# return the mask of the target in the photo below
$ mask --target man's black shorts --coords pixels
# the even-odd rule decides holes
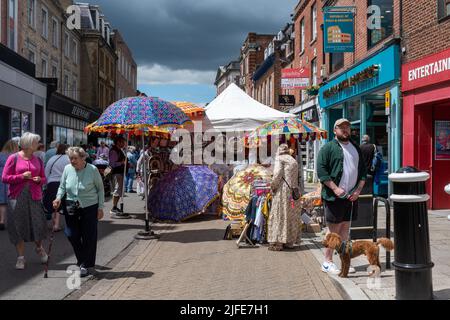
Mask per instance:
[[[324,201],[325,218],[327,223],[336,224],[343,222],[349,222],[351,218],[352,207],[352,203],[350,200],[337,198],[335,201]],[[353,202],[353,210],[352,221],[356,221],[358,214],[358,201]]]

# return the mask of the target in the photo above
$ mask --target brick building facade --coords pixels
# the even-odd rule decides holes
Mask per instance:
[[[248,95],[253,96],[253,85],[252,78],[254,73],[257,68],[264,60],[264,50],[273,39],[276,35],[265,35],[253,33],[249,33],[247,37],[242,46],[240,54],[240,70],[241,80],[240,85]]]
[[[116,28],[114,32],[112,41],[117,55],[116,80],[117,84],[116,91],[116,99],[118,100],[122,98],[127,97],[135,96],[137,91],[137,65],[134,59],[131,51],[124,39],[120,33]]]

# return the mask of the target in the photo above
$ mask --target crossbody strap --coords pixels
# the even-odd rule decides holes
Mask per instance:
[[[60,158],[64,156],[63,155],[59,155],[61,156],[57,158],[53,163],[50,169],[49,176],[51,175],[53,167]]]

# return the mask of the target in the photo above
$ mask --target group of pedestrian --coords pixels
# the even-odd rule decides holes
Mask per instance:
[[[21,270],[25,269],[26,264],[25,255],[25,243],[34,242],[37,253],[42,263],[46,263],[49,257],[43,246],[43,242],[48,236],[46,212],[53,212],[53,232],[60,230],[60,215],[64,215],[66,224],[65,233],[74,250],[81,277],[87,276],[89,272],[95,265],[97,242],[97,221],[103,218],[104,194],[103,183],[99,172],[95,166],[86,162],[88,155],[81,147],[70,147],[53,141],[50,148],[46,153],[40,144],[41,136],[27,132],[22,135],[18,144],[16,139],[8,141],[1,150],[0,157],[1,182],[0,187],[0,230],[7,229],[10,241],[16,248],[17,254],[16,269]]]

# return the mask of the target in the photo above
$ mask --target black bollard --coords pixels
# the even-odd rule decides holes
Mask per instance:
[[[433,299],[432,275],[432,269],[434,265],[431,260],[428,219],[427,202],[430,196],[426,194],[425,183],[429,178],[429,174],[418,170],[412,167],[400,168],[397,173],[389,175],[389,180],[393,182],[393,193],[390,198],[394,203],[394,207],[395,261],[393,265],[395,269],[396,291],[396,299],[401,300],[429,300]]]

